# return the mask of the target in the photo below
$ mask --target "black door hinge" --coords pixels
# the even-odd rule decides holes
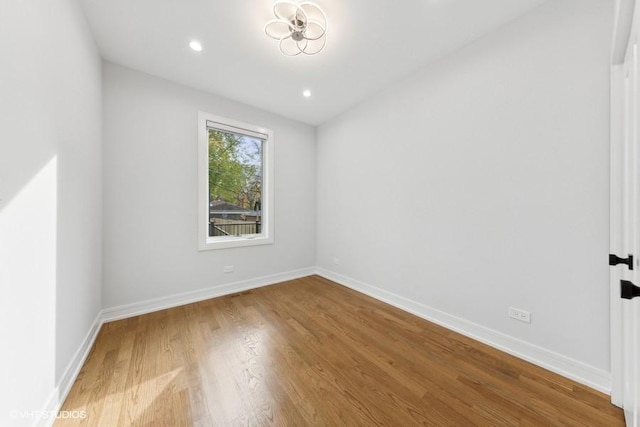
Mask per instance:
[[[621,280],[621,298],[626,299],[632,299],[640,296],[640,287],[636,286],[630,281],[625,280]]]
[[[630,255],[626,258],[621,258],[616,255],[612,254],[609,254],[609,264],[610,266],[614,266],[620,264],[624,264],[628,266],[629,270],[633,270],[633,255]]]

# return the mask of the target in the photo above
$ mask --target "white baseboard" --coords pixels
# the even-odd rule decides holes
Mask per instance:
[[[85,338],[75,354],[47,402],[43,412],[48,416],[40,418],[36,425],[44,427],[48,427],[52,426],[55,420],[54,414],[58,413],[79,373],[96,339],[101,326],[103,322],[101,311],[95,319]]]
[[[289,280],[295,279],[311,275],[317,270],[313,267],[245,280],[193,291],[167,296],[115,307],[111,308],[103,309],[102,314],[104,322],[109,322],[156,311],[235,293],[257,288]]]
[[[318,267],[315,273],[325,278],[389,304],[415,315],[464,335],[563,376],[607,394],[611,394],[611,377],[610,373],[576,360],[469,321],[446,313],[423,304],[323,268]]]
[[[551,351],[441,311],[398,295],[320,267],[311,267],[222,285],[105,309],[99,313],[86,336],[47,402],[43,412],[47,414],[56,414],[60,409],[79,373],[93,345],[102,324],[108,322],[230,294],[316,274],[347,287],[469,337],[602,392],[611,394],[611,378],[610,373]],[[55,422],[55,417],[40,418],[36,425],[49,427]]]

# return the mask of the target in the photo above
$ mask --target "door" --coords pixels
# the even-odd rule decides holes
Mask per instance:
[[[629,35],[626,39],[626,47],[621,63],[612,65],[612,110],[611,171],[611,251],[610,262],[611,268],[612,402],[624,408],[627,426],[640,427],[640,289],[636,285],[640,284],[640,264],[638,259],[640,244],[640,72],[638,66],[638,41],[640,8],[636,8]]]

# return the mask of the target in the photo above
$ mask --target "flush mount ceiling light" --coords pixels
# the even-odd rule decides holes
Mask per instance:
[[[274,4],[273,11],[277,19],[269,21],[265,26],[266,35],[279,41],[279,49],[285,56],[296,56],[300,54],[313,55],[322,51],[326,43],[326,33],[327,23],[326,16],[320,7],[311,2],[302,2],[298,4],[288,1],[278,1]]]

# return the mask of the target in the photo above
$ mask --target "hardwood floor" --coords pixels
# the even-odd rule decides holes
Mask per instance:
[[[86,411],[86,419],[58,419],[55,425],[120,426],[232,426],[236,425],[331,426],[383,425],[390,426],[511,426],[575,425],[586,426],[624,426],[622,410],[611,405],[605,395],[322,278],[310,277],[105,324],[62,409],[68,411]]]

